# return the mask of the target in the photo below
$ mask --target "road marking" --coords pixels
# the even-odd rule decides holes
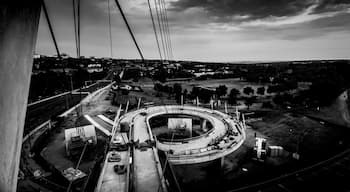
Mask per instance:
[[[284,190],[288,192],[292,192],[283,185],[279,183],[278,186],[279,187]]]
[[[110,131],[109,131],[103,127],[94,120],[88,115],[84,115],[85,118],[93,125],[98,129],[108,136],[112,135],[111,134]]]
[[[100,114],[101,115],[97,115],[99,118],[108,123],[112,125],[115,123],[110,119],[106,117],[105,116]]]

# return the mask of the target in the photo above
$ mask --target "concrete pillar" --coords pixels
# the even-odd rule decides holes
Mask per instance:
[[[129,104],[129,100],[128,100],[126,105],[125,112],[126,114],[128,112]]]
[[[32,66],[40,15],[41,5],[39,0],[28,1],[22,0],[5,0],[0,3],[0,80],[1,84],[0,99],[0,152],[1,156],[0,161],[0,191],[7,192],[12,191],[16,191],[20,156],[27,103]]]
[[[224,156],[220,158],[220,166],[222,172],[223,170],[225,160],[225,156]]]
[[[140,109],[141,103],[141,98],[139,98],[138,101],[137,109]]]
[[[201,127],[204,132],[207,132],[207,128],[206,125],[207,121],[208,120],[204,119],[202,120],[201,121]]]
[[[181,96],[181,105],[184,105],[184,97],[182,93]]]

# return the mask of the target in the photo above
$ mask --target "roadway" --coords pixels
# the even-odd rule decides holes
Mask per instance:
[[[144,108],[124,114],[117,122],[116,132],[111,139],[112,141],[117,140],[121,133],[121,125],[125,124],[129,125],[129,148],[128,150],[130,159],[128,163],[124,162],[128,167],[128,171],[124,177],[127,184],[124,185],[124,180],[117,176],[115,172],[111,171],[112,167],[111,163],[106,161],[99,180],[99,184],[96,191],[102,192],[111,191],[114,185],[121,183],[117,186],[123,186],[125,188],[115,187],[115,191],[125,191],[131,189],[136,192],[141,191],[151,192],[158,191],[166,192],[167,189],[163,175],[163,171],[160,163],[157,150],[165,150],[174,149],[174,154],[168,154],[169,161],[174,164],[188,164],[206,162],[221,158],[235,151],[241,146],[245,139],[244,125],[236,119],[224,113],[203,108],[187,106],[171,105],[173,106],[157,106]],[[213,128],[208,134],[189,139],[189,141],[184,143],[161,143],[155,140],[150,127],[149,122],[150,118],[157,116],[162,114],[182,114],[198,116],[207,120],[213,124]],[[112,121],[100,116],[92,117],[92,122],[100,127],[104,126],[106,129],[111,130]],[[113,149],[113,146],[112,150],[107,155],[107,159]],[[212,145],[214,140],[217,144]],[[111,146],[115,145],[111,141]],[[113,179],[115,184],[111,184]]]
[[[144,126],[150,127],[149,120],[153,117],[164,114],[185,114],[200,117],[210,122],[213,126],[212,130],[200,136],[192,138],[182,142],[156,142],[158,150],[167,151],[172,151],[173,153],[168,155],[169,161],[175,164],[190,164],[206,162],[221,158],[237,150],[243,143],[246,137],[243,124],[238,120],[224,113],[206,108],[187,106],[170,105],[168,106],[161,106],[151,107],[144,111],[148,114],[146,121],[147,125]]]
[[[166,192],[166,187],[162,175],[162,171],[156,148],[153,146],[140,147],[134,146],[126,151],[113,151],[113,144],[111,144],[112,150],[108,152],[106,158],[99,180],[96,190],[100,192],[121,191],[128,191],[131,187],[135,191],[151,192],[158,191]],[[121,117],[119,125],[122,123],[127,123],[133,126],[130,130],[129,137],[134,141],[138,141],[143,144],[148,140],[152,140],[152,134],[146,129],[142,129],[145,119],[145,117],[137,113],[131,113],[127,116]],[[112,125],[112,121],[101,115],[91,117],[86,115],[87,119],[99,129],[104,129],[110,131],[107,133],[103,131],[107,135],[111,133],[113,127]],[[119,131],[114,135],[112,137],[112,141],[120,137],[123,145],[129,143],[126,133],[122,133]],[[128,171],[123,174],[117,174],[114,170],[114,166],[118,164],[128,166]],[[109,157],[116,152],[121,156],[121,160],[118,162],[110,162]]]
[[[162,182],[163,180],[162,175],[162,171],[159,160],[158,155],[154,146],[137,148],[133,149],[134,165],[134,175],[135,191],[140,191],[149,192],[160,191],[157,189],[162,189]],[[141,143],[146,144],[146,140],[153,140],[152,135],[146,127],[144,127],[146,117],[139,114],[136,114],[133,119],[134,124],[133,133],[133,137],[134,141],[138,141]],[[166,190],[164,187],[162,191]]]
[[[112,162],[108,160],[111,156],[113,152],[109,151],[106,156],[97,186],[95,191],[100,192],[127,192],[129,188],[129,170],[126,172],[122,174],[117,174],[114,169],[114,166],[119,165],[129,166],[130,149],[126,151],[119,151],[118,154],[119,154],[121,159],[117,162]],[[122,143],[124,144],[128,143],[128,139],[125,133],[121,134],[118,134],[117,137],[123,137]]]
[[[124,115],[119,119],[118,129],[120,128],[120,124],[129,124],[130,128],[130,136],[135,143],[132,148],[131,153],[132,159],[132,163],[130,166],[131,172],[131,176],[130,180],[132,181],[131,185],[136,192],[140,191],[147,192],[161,191],[166,192],[166,188],[165,181],[162,174],[162,170],[157,151],[156,147],[147,143],[154,140],[151,130],[147,128],[146,123],[146,116],[140,115],[145,110],[141,109],[136,111],[131,112]],[[113,138],[116,136],[112,136],[112,140]]]

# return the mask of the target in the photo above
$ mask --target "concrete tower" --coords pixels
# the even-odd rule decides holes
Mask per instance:
[[[23,0],[2,0],[0,3],[0,80],[1,84],[0,89],[0,191],[5,192],[16,191],[21,147],[23,134],[23,130],[25,118],[31,73],[36,40],[41,7],[40,0],[33,0],[29,1]]]

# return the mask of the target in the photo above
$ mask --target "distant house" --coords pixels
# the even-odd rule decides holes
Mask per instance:
[[[216,73],[214,72],[195,72],[197,73],[192,73],[197,77],[199,77],[205,75],[213,75]]]
[[[298,82],[298,89],[301,90],[308,90],[312,84],[312,82]]]
[[[101,64],[97,63],[93,64],[88,64],[87,69],[87,70],[89,73],[98,72],[102,72],[103,70],[103,68]]]

